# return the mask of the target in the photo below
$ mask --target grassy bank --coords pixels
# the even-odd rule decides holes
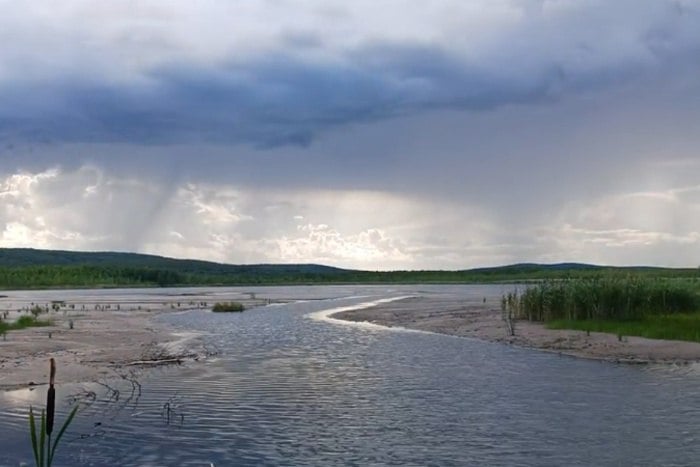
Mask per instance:
[[[695,341],[700,341],[700,283],[696,280],[649,278],[630,276],[541,282],[519,293],[515,292],[502,297],[503,312],[520,319],[543,322],[551,329],[572,329],[585,331],[613,333],[622,336],[640,336],[650,338]]]
[[[603,332],[623,336],[637,336],[654,339],[664,339],[700,342],[700,312],[691,314],[684,314],[653,316],[646,317],[642,319],[630,321],[600,320],[554,320],[545,325],[550,329],[569,329],[594,332]]]

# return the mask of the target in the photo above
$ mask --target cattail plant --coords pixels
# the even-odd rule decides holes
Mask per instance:
[[[78,406],[75,406],[62,426],[52,444],[52,435],[54,426],[55,410],[55,390],[54,386],[56,369],[54,358],[50,358],[50,375],[49,388],[47,394],[46,410],[42,410],[39,429],[39,435],[37,439],[37,428],[32,406],[30,406],[29,416],[30,432],[32,447],[34,455],[35,463],[37,467],[50,467],[53,461],[56,449],[61,438],[72,421],[77,412]]]

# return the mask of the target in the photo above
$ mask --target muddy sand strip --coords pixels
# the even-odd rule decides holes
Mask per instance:
[[[390,327],[401,327],[462,337],[467,337],[513,345],[572,356],[621,363],[639,364],[662,363],[686,364],[700,361],[700,343],[650,339],[638,337],[623,337],[621,342],[616,335],[591,332],[547,329],[543,324],[523,321],[516,321],[515,336],[508,336],[506,324],[501,317],[500,302],[493,299],[485,301],[471,301],[441,296],[421,296],[379,305],[373,308],[345,311],[334,314],[333,318],[358,322],[367,322]]]
[[[7,332],[4,340],[0,335],[0,390],[11,390],[45,384],[48,380],[48,358],[55,358],[61,377],[61,383],[93,382],[115,378],[136,368],[140,369],[201,358],[217,351],[207,346],[206,339],[195,333],[178,332],[165,324],[153,318],[159,314],[185,311],[198,308],[210,309],[211,301],[206,307],[203,302],[184,303],[186,299],[180,297],[167,301],[159,300],[135,302],[102,302],[98,301],[66,303],[59,309],[39,315],[40,320],[50,319],[53,325],[45,327],[34,327]],[[13,299],[12,308],[8,308],[9,298],[0,300],[0,311],[7,311],[10,319],[29,314],[26,309],[31,304],[22,304]],[[259,300],[241,300],[239,296],[233,298],[249,308],[265,304]]]

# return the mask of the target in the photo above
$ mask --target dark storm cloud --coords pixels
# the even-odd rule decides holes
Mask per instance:
[[[0,132],[6,140],[41,142],[112,142],[146,144],[165,144],[189,142],[250,143],[257,146],[308,145],[322,130],[342,125],[408,115],[436,109],[482,110],[509,104],[541,102],[583,90],[620,83],[673,68],[695,56],[700,48],[700,37],[692,28],[700,29],[697,10],[671,2],[649,2],[661,6],[658,17],[644,19],[637,25],[620,25],[624,37],[621,45],[601,43],[587,28],[596,28],[597,9],[590,18],[575,19],[574,13],[547,21],[533,13],[479,53],[465,55],[446,44],[369,40],[349,50],[335,51],[335,59],[306,59],[298,50],[319,48],[323,38],[311,33],[288,34],[278,50],[242,60],[231,58],[210,63],[174,59],[139,71],[139,79],[109,80],[87,72],[74,71],[54,80],[50,68],[39,80],[9,80],[0,85]],[[621,15],[622,6],[633,6],[629,1],[611,7],[611,16]],[[574,39],[560,40],[570,27]],[[615,37],[604,24],[603,36]]]
[[[374,63],[368,66],[312,64],[295,61],[281,56],[245,65],[229,65],[218,68],[196,68],[186,65],[164,67],[149,73],[149,84],[116,87],[78,81],[52,90],[60,99],[49,99],[47,104],[36,103],[37,110],[13,118],[13,108],[6,107],[0,120],[0,128],[6,136],[30,141],[87,142],[176,143],[197,141],[220,142],[247,142],[265,146],[284,144],[308,144],[319,130],[332,126],[380,119],[412,112],[423,107],[447,106],[484,107],[509,97],[503,88],[474,71],[463,70],[437,49],[394,47],[366,52]],[[33,89],[18,87],[4,92],[17,96],[31,95]]]
[[[395,88],[382,76],[375,76],[363,70],[307,65],[280,58],[242,68],[231,66],[219,69],[172,66],[151,72],[149,87],[115,87],[76,83],[55,91],[61,95],[61,104],[42,108],[30,115],[14,118],[11,109],[5,108],[0,127],[6,135],[32,141],[170,143],[193,141],[226,142],[250,142],[261,145],[306,144],[319,128],[350,122],[385,117],[396,112],[406,92]],[[16,95],[31,94],[31,89],[15,89],[10,92]]]

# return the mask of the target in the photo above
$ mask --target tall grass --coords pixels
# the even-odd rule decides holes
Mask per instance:
[[[577,321],[582,320],[604,320],[627,321],[642,320],[650,316],[667,315],[700,311],[700,295],[697,282],[685,280],[663,279],[653,279],[630,276],[628,277],[605,277],[589,279],[577,279],[557,281],[546,281],[530,287],[519,293],[515,292],[504,296],[503,304],[513,311],[518,319],[549,322],[555,320]]]

